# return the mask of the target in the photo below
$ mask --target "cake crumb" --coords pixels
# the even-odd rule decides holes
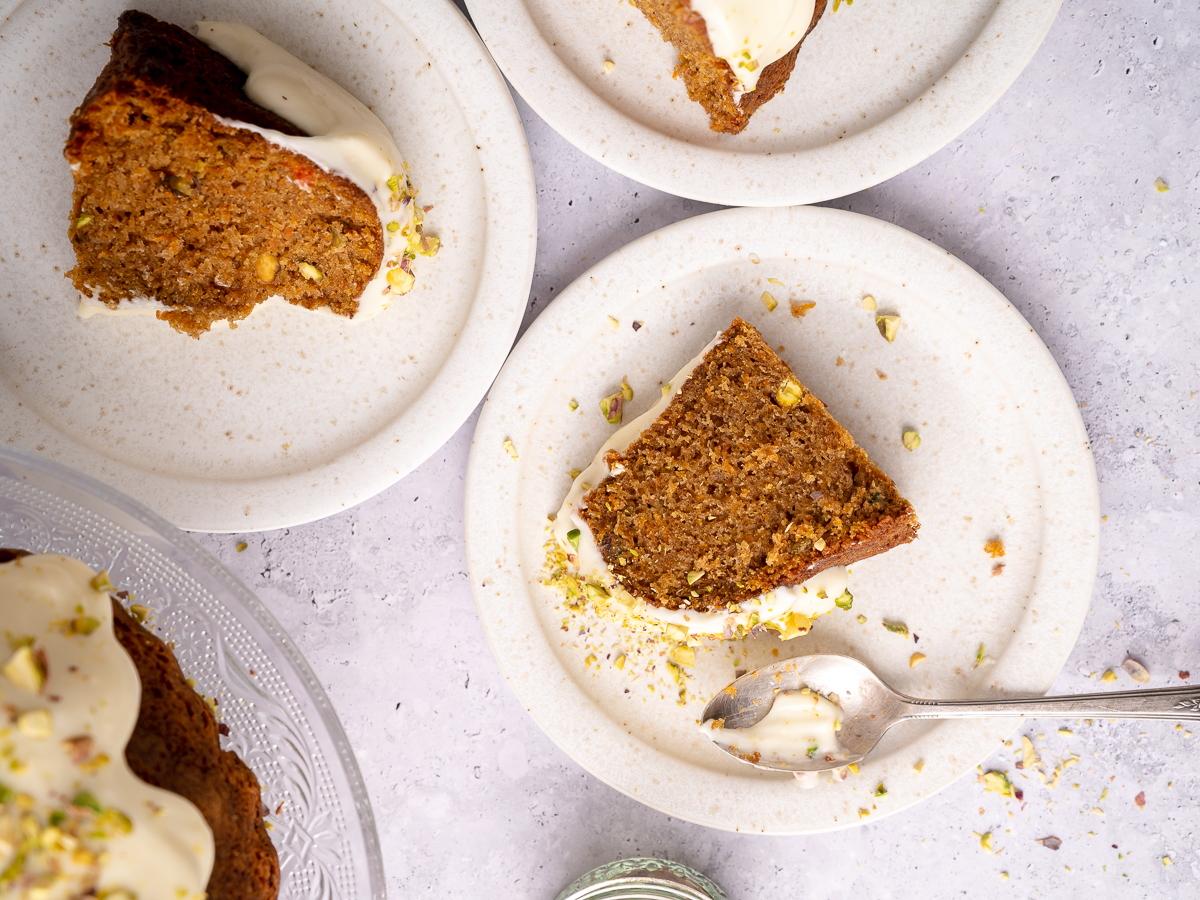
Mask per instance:
[[[517,451],[511,439],[510,438],[506,438],[503,443],[503,447],[510,457],[515,460],[519,458]]]
[[[984,545],[984,550],[990,557],[995,558],[1005,557],[1006,553],[1003,541],[997,538],[989,541]]]
[[[812,309],[816,306],[815,302],[798,303],[795,301],[790,301],[791,311],[791,315],[795,318],[803,318]]]
[[[1001,563],[997,563],[993,565],[991,573],[992,577],[997,577],[1001,575],[1007,564]]]

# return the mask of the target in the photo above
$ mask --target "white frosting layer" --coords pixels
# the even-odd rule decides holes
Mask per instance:
[[[764,762],[773,761],[795,764],[811,760],[834,762],[846,759],[846,754],[836,736],[840,726],[841,709],[828,699],[815,692],[805,691],[784,692],[776,695],[772,707],[762,719],[748,728],[732,729],[718,728],[716,720],[703,723],[699,729],[716,744],[741,756],[759,754]]]
[[[580,577],[602,583],[612,592],[623,590],[603,559],[601,551],[580,512],[584,495],[614,473],[609,471],[604,456],[611,450],[624,451],[661,415],[708,352],[721,341],[719,334],[704,349],[678,372],[670,382],[670,388],[649,410],[622,426],[605,442],[591,462],[575,479],[555,519],[552,533]],[[757,615],[759,623],[778,622],[793,612],[811,618],[832,611],[836,600],[847,589],[848,577],[845,567],[829,567],[798,586],[782,587],[742,603],[739,612],[701,612],[684,609],[668,609],[627,596],[634,604],[630,611],[633,615],[687,627],[691,634],[723,635],[728,626],[748,625],[752,616]],[[567,536],[574,528],[580,530],[577,549]]]
[[[248,75],[243,90],[251,100],[309,133],[313,137],[296,137],[242,122],[225,123],[256,132],[273,144],[309,158],[326,171],[345,177],[365,192],[372,201],[384,227],[385,253],[379,272],[364,290],[356,317],[368,318],[386,309],[393,292],[387,280],[388,262],[397,263],[415,229],[414,205],[402,155],[383,122],[351,94],[251,28],[238,23],[199,22],[197,37]],[[399,199],[387,181],[397,177],[403,199]]]
[[[95,573],[82,562],[60,556],[38,554],[0,565],[0,663],[0,706],[9,705],[17,724],[0,726],[0,802],[0,872],[25,853],[15,897],[45,900],[75,897],[89,891],[124,891],[135,897],[197,900],[202,896],[212,869],[214,850],[212,834],[196,807],[178,795],[145,784],[129,770],[124,751],[137,719],[141,688],[135,666],[114,636],[109,593],[91,587]],[[29,653],[44,654],[44,680],[40,691],[25,678]],[[30,848],[27,834],[37,834],[37,846]]]
[[[762,69],[789,53],[803,38],[811,22],[815,7],[815,0],[691,0],[692,9],[702,16],[715,54],[727,61],[747,92],[754,90]]]

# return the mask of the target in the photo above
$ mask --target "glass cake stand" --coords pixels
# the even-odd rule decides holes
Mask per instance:
[[[229,728],[221,746],[239,754],[262,784],[268,825],[281,865],[280,900],[382,900],[386,897],[380,848],[366,789],[343,728],[307,662],[273,616],[217,559],[148,508],[84,475],[35,456],[0,447],[0,546],[76,557],[98,570],[107,568],[112,583],[152,611],[148,626],[165,641],[172,642],[181,667],[200,692],[217,700],[220,719]]]

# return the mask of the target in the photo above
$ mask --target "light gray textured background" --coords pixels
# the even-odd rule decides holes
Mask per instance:
[[[1026,729],[1052,757],[1080,756],[1053,790],[1018,776],[1010,751],[999,751],[988,765],[1008,770],[1025,793],[1023,804],[988,794],[970,776],[908,812],[824,837],[770,838],[724,833],[689,825],[642,807],[583,772],[544,737],[511,695],[484,640],[468,585],[463,545],[463,480],[474,416],[434,457],[392,489],[351,511],[304,527],[260,534],[197,537],[254,589],[299,642],[344,721],[373,799],[392,896],[551,899],[568,881],[595,865],[635,853],[672,857],[710,873],[737,900],[750,898],[1175,897],[1200,896],[1200,741],[1169,723],[1038,723]],[[1004,292],[1050,346],[1079,402],[1094,446],[1104,515],[1100,566],[1093,604],[1074,653],[1055,684],[1055,692],[1096,690],[1099,673],[1133,654],[1150,667],[1153,685],[1179,684],[1179,670],[1200,669],[1200,516],[1200,314],[1194,244],[1200,234],[1200,8],[1195,1],[1068,2],[1042,49],[998,105],[959,139],[916,168],[869,191],[828,204],[895,222],[958,255]],[[714,207],[665,195],[613,174],[569,146],[518,100],[531,146],[538,189],[540,243],[527,323],[587,267],[636,237]],[[985,854],[973,832],[989,832],[998,853]],[[1058,852],[1033,843],[1051,834],[1063,840]]]

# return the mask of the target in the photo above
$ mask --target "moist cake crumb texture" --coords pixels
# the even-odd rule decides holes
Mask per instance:
[[[222,124],[218,116],[301,137],[305,132],[249,100],[241,89],[247,77],[231,62],[182,29],[133,10],[122,14],[111,42],[111,58],[74,115],[64,154],[73,167],[74,187],[69,232],[77,264],[68,274],[79,291],[115,309],[122,300],[153,298],[170,308],[157,314],[179,331],[198,336],[220,320],[236,323],[272,294],[309,309],[325,307],[342,316],[354,316],[363,290],[380,268],[385,248],[383,228],[369,196],[348,179],[324,171],[307,158],[273,145],[253,131]]]
[[[665,411],[623,452],[611,451],[605,460],[612,475],[584,496],[582,514],[612,572],[627,592],[665,608],[715,612],[758,596],[779,586],[799,584],[829,566],[849,564],[915,539],[919,525],[912,508],[889,479],[801,383],[752,326],[738,318],[689,377]]]
[[[690,99],[702,105],[709,116],[711,130],[736,135],[745,129],[756,110],[782,90],[791,75],[802,40],[787,54],[763,68],[755,89],[738,96],[739,82],[726,60],[715,55],[703,17],[692,9],[689,0],[630,0],[661,33],[664,41],[670,42],[679,55],[673,76],[683,79]],[[827,0],[816,0],[812,21],[804,37],[810,32],[824,12]]]

